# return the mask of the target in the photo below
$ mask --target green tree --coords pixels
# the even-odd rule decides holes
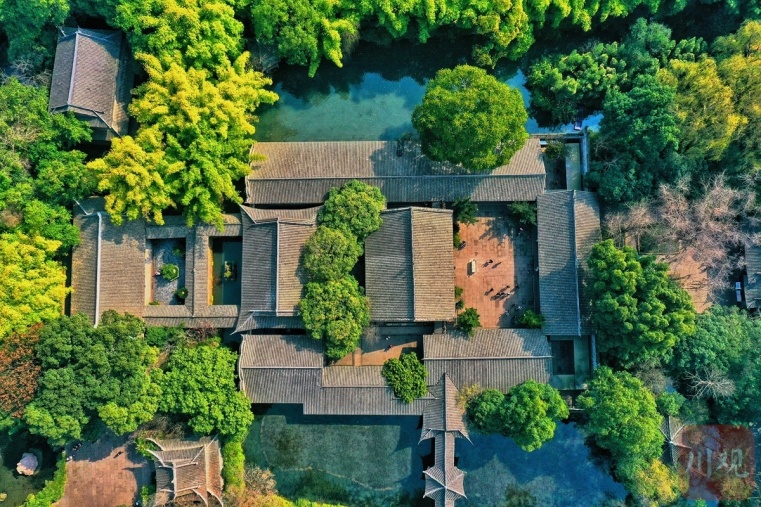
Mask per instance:
[[[378,188],[356,180],[352,180],[341,187],[331,189],[325,202],[318,215],[318,224],[353,235],[361,244],[367,236],[378,229],[383,221],[379,213],[386,207],[386,200]]]
[[[524,450],[529,452],[538,449],[546,442],[553,438],[556,426],[556,420],[568,418],[569,409],[557,390],[548,385],[529,380],[510,389],[502,412],[504,433],[511,438]]]
[[[336,280],[347,275],[355,265],[362,253],[362,248],[353,235],[347,235],[336,229],[321,225],[309,239],[304,247],[303,256],[303,265],[311,281],[325,281]]]
[[[68,209],[76,200],[88,196],[95,188],[95,178],[83,165],[85,154],[72,148],[80,142],[90,140],[90,128],[70,114],[50,114],[47,109],[48,103],[47,89],[22,84],[16,78],[0,84],[0,210],[0,232],[20,231],[30,236],[38,235],[61,242],[64,250],[79,242],[78,229],[71,224],[71,215]]]
[[[536,203],[526,202],[514,202],[507,205],[507,210],[510,215],[521,224],[524,225],[537,226],[537,208]]]
[[[422,104],[416,106],[412,118],[413,125],[420,135],[423,152],[433,160],[441,161],[445,160],[475,171],[486,171],[506,163],[523,145],[528,137],[524,124],[528,118],[520,93],[477,67],[462,65],[451,69],[441,69],[427,85]]]
[[[144,339],[145,325],[139,318],[110,311],[104,313],[97,329],[92,326],[85,315],[79,314],[70,318],[62,317],[42,328],[36,354],[43,369],[36,398],[27,408],[24,419],[31,431],[47,438],[56,446],[81,437],[83,428],[98,415],[110,429],[120,434],[134,431],[141,424],[151,419],[156,411],[161,391],[156,382],[160,377],[160,371],[153,368],[158,358],[158,350],[148,345]]]
[[[501,433],[504,427],[502,418],[505,402],[505,396],[501,391],[494,389],[486,389],[470,400],[467,406],[467,413],[469,418],[478,430],[486,434]]]
[[[458,315],[456,322],[457,327],[470,336],[473,335],[476,328],[480,327],[480,316],[475,308],[466,308],[463,312]]]
[[[470,197],[456,199],[452,206],[453,214],[453,218],[456,223],[471,225],[477,223],[477,217],[478,209],[476,204],[471,202]]]
[[[532,329],[539,329],[543,326],[545,319],[543,315],[537,313],[530,309],[529,309],[521,316],[520,321],[521,326]]]
[[[8,58],[11,62],[26,60],[37,67],[51,57],[55,43],[55,26],[61,26],[66,19],[69,12],[69,2],[65,0],[34,0],[30,1],[14,0],[3,0],[0,4],[0,28],[6,34],[9,43],[8,52]]]
[[[369,324],[369,303],[356,279],[351,276],[346,276],[339,279],[322,283],[311,282],[306,285],[306,293],[299,306],[306,330],[315,339],[325,341],[326,355],[330,360],[338,360],[357,348],[363,328]]]
[[[212,345],[200,345],[194,348],[183,346],[177,348],[167,361],[161,385],[163,393],[159,406],[161,411],[188,417],[188,425],[197,433],[205,435],[217,432],[224,436],[235,436],[245,434],[253,420],[249,401],[244,394],[237,389],[235,382],[235,370],[237,355],[226,348]]]
[[[585,427],[599,446],[610,451],[615,461],[630,460],[649,463],[660,456],[664,437],[660,431],[661,417],[658,413],[654,397],[642,384],[640,380],[626,372],[615,372],[606,366],[600,366],[588,384],[588,390],[577,398],[579,406],[587,410],[589,420]]]
[[[645,365],[653,365],[670,358],[671,350],[680,338],[693,335],[695,314],[689,295],[668,276],[668,265],[656,262],[652,256],[639,256],[629,246],[619,250],[609,239],[594,246],[588,262],[591,281],[589,287],[592,309],[591,320],[597,334],[599,350],[614,362],[626,368]]]
[[[35,324],[52,321],[61,315],[64,299],[69,290],[65,286],[66,276],[63,267],[58,263],[50,259],[60,246],[59,242],[45,239],[39,236],[31,237],[21,234],[8,234],[0,234],[0,271],[3,281],[3,290],[0,294],[0,341],[12,332],[22,332],[27,328]]]
[[[411,403],[414,399],[424,397],[428,391],[426,380],[428,372],[424,364],[420,362],[417,356],[414,352],[410,352],[401,355],[400,359],[393,358],[389,359],[383,364],[382,375],[393,389],[396,397],[401,399],[407,403]]]
[[[677,93],[672,86],[660,82],[653,76],[645,75],[635,80],[635,87],[627,93],[613,91],[605,99],[604,114],[599,133],[593,140],[594,158],[587,181],[591,187],[596,189],[602,199],[611,202],[626,202],[641,199],[652,195],[660,184],[673,182],[686,173],[682,157],[678,154],[681,132],[674,102]]]

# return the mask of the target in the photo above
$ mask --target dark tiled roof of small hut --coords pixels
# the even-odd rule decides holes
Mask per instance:
[[[300,216],[292,211],[284,212],[285,219],[272,210],[264,212],[243,208],[243,240],[241,310],[236,332],[248,331],[257,328],[303,328],[303,324],[297,313],[297,307],[302,295],[306,277],[301,266],[301,253],[306,242],[316,228],[316,213],[318,208],[299,212]]]
[[[462,334],[437,334],[424,336],[423,341],[424,362],[431,378],[437,378],[446,373],[455,385],[461,387],[474,385],[506,391],[518,384],[530,379],[544,383],[549,382],[551,374],[551,351],[546,338],[539,330],[517,329],[477,329],[473,337],[468,337]]]
[[[550,335],[581,336],[591,332],[588,320],[589,310],[589,300],[586,289],[586,264],[593,246],[601,240],[600,212],[595,194],[581,191],[560,191],[547,193],[538,197],[538,239],[539,295],[541,311],[545,318],[544,333]]]
[[[216,438],[204,437],[196,440],[150,440],[159,447],[159,451],[150,451],[153,456],[156,467],[156,505],[163,505],[175,499],[190,495],[208,505],[211,497],[216,499],[221,506],[223,482],[221,477],[222,461],[219,444]]]
[[[84,29],[64,27],[59,38],[51,81],[51,87],[49,107],[51,111],[72,111],[81,117],[88,118],[91,125],[96,128],[107,128],[123,134],[126,125],[121,117],[119,98],[116,91],[120,80],[127,79],[127,73],[120,73],[122,50],[122,33],[117,31]]]
[[[383,222],[379,230],[370,235],[365,242],[365,285],[371,308],[371,319],[375,321],[452,321],[455,317],[452,229],[452,215],[450,210],[444,210],[414,207],[382,211]]]
[[[266,160],[252,162],[252,174],[247,179],[247,202],[251,204],[315,204],[323,202],[328,191],[353,179],[358,179],[379,187],[390,203],[407,203],[445,201],[450,202],[469,195],[474,202],[533,201],[544,191],[545,170],[538,138],[531,137],[505,166],[499,167],[487,174],[469,174],[460,167],[447,163],[434,162],[421,154],[418,145],[409,142],[397,157],[397,142],[376,141],[256,143],[252,149],[253,153],[265,156]]]
[[[434,399],[429,401],[423,412],[423,418],[421,440],[435,438],[436,434],[450,432],[456,436],[470,440],[465,421],[465,411],[457,403],[459,391],[448,375],[444,373],[436,385],[430,387],[430,393]]]

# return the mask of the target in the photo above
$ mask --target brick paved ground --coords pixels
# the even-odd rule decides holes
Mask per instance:
[[[125,447],[128,438],[111,436],[101,438],[98,442],[85,444],[74,454],[74,460],[67,462],[67,481],[64,497],[56,503],[56,507],[117,507],[121,505],[133,506],[139,495],[140,488],[150,482],[153,466],[135,451],[132,445]],[[71,446],[66,451],[71,456]],[[115,455],[120,451],[124,451],[120,456]]]
[[[536,245],[535,228],[526,228],[521,232],[519,227],[507,218],[501,207],[479,207],[479,221],[473,225],[461,225],[460,230],[461,240],[467,242],[465,247],[455,251],[455,285],[463,288],[463,298],[466,307],[475,307],[479,314],[482,328],[515,327],[513,320],[519,317],[528,308],[534,309],[534,293],[536,257]],[[509,296],[497,298],[496,293],[509,285],[507,291],[513,293]],[[476,272],[470,274],[468,266],[471,260],[475,260]],[[487,265],[488,260],[494,261]]]

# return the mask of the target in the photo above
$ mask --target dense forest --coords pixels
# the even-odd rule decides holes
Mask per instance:
[[[662,416],[677,416],[694,423],[751,424],[761,419],[761,327],[753,315],[720,306],[698,315],[685,291],[668,275],[668,266],[630,247],[631,243],[696,249],[697,261],[710,273],[717,295],[743,266],[742,246],[758,241],[761,132],[761,0],[101,0],[0,0],[0,203],[0,430],[28,429],[56,446],[103,432],[167,431],[155,422],[163,417],[199,434],[219,433],[224,438],[225,476],[232,497],[263,482],[256,472],[244,482],[242,441],[253,418],[246,398],[235,388],[235,356],[212,331],[150,328],[130,315],[106,314],[97,329],[81,316],[61,317],[67,290],[65,264],[79,237],[71,219],[76,203],[94,194],[103,196],[114,223],[143,218],[162,225],[165,215],[183,215],[188,223],[222,224],[225,206],[242,202],[237,186],[248,172],[258,108],[278,99],[257,64],[265,54],[302,67],[312,77],[322,65],[341,65],[361,37],[381,44],[402,37],[426,43],[444,31],[472,42],[471,67],[440,74],[429,86],[449,108],[459,98],[445,94],[455,80],[483,81],[488,94],[499,95],[487,74],[502,60],[516,61],[524,71],[532,95],[528,114],[544,126],[558,126],[586,114],[603,113],[599,131],[590,133],[591,167],[586,183],[603,201],[607,241],[596,246],[589,263],[595,327],[603,364],[578,402],[592,414],[584,424],[593,442],[613,462],[613,470],[638,502],[677,502],[678,480],[658,459],[662,439],[658,429]],[[129,111],[136,128],[101,150],[91,147],[89,127],[69,114],[50,114],[47,107],[53,55],[60,25],[120,29],[126,34],[140,72]],[[335,191],[310,243],[310,282],[301,308],[314,336],[326,340],[338,358],[354,346],[367,318],[367,303],[350,271],[357,261],[366,232],[341,230],[344,194]],[[552,438],[556,420],[568,416],[561,399],[538,385],[526,384],[506,393],[484,391],[467,410],[479,429],[512,437],[527,451]],[[455,154],[424,144],[427,153],[485,170],[504,160],[494,155],[492,137],[487,137],[486,157],[474,158],[468,145]],[[441,118],[422,107],[413,120],[423,142],[434,138]],[[325,318],[339,298],[353,301],[341,334]],[[513,89],[498,109],[509,109],[513,135],[526,116]],[[327,264],[320,253],[329,247],[344,253]],[[554,51],[537,52],[535,41],[552,39]],[[543,407],[542,417],[532,421],[525,406]],[[383,199],[378,193],[362,202],[371,207]],[[205,410],[210,405],[226,407],[224,412]],[[201,387],[193,378],[214,379]],[[276,505],[294,505],[278,496]]]

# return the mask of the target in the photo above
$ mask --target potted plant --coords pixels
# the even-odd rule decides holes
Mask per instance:
[[[181,287],[175,291],[175,294],[179,299],[184,300],[187,298],[188,294],[189,293],[187,288],[185,287]]]
[[[161,276],[167,281],[171,281],[176,280],[179,276],[179,267],[174,264],[165,264],[160,268]]]

